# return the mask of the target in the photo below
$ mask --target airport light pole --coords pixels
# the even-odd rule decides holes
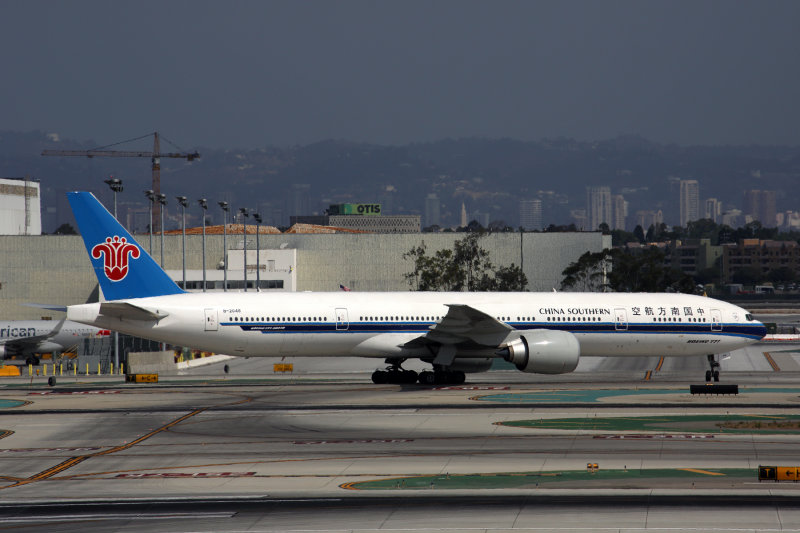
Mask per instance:
[[[203,282],[202,291],[206,293],[206,259],[205,255],[206,225],[206,212],[208,207],[206,198],[198,199],[198,203],[203,211],[202,218],[202,260]]]
[[[260,246],[259,239],[260,229],[260,225],[262,221],[260,214],[254,212],[253,217],[256,223],[257,228],[256,235],[256,250],[257,270],[256,291],[260,293]]]
[[[239,210],[243,218],[243,232],[244,242],[243,246],[244,256],[244,290],[246,293],[248,288],[247,267],[247,217],[249,216],[247,208],[242,207]]]
[[[122,179],[114,178],[113,175],[104,181],[110,188],[113,192],[114,202],[114,216],[117,220],[117,193],[123,191]]]
[[[122,179],[114,178],[113,175],[104,181],[110,188],[112,190],[114,199],[114,217],[118,222],[117,205],[117,194],[123,190]],[[119,368],[119,334],[116,330],[114,333],[114,368]]]
[[[186,233],[185,214],[185,210],[188,204],[187,197],[185,196],[176,196],[176,199],[182,208],[182,263],[183,285],[183,290],[187,290],[186,283]]]
[[[228,266],[227,261],[227,215],[229,210],[229,206],[228,202],[221,201],[217,202],[223,211],[223,265],[224,283],[223,290],[227,291],[228,286],[227,279],[227,270]]]
[[[146,190],[144,192],[149,201],[149,225],[148,229],[149,237],[149,253],[152,258],[152,247],[153,225],[153,206],[155,199],[155,194],[153,190]]]
[[[164,225],[163,221],[165,208],[163,207],[167,205],[166,194],[160,193],[156,195],[156,197],[161,207],[160,211],[160,232],[161,236],[160,240],[161,248],[160,246],[161,262],[161,266],[163,270],[164,266]]]

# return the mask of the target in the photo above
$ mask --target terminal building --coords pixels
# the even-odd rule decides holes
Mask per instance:
[[[343,285],[354,291],[406,291],[411,289],[404,276],[413,270],[412,262],[403,258],[403,254],[424,243],[432,255],[436,250],[452,248],[455,241],[465,237],[460,233],[407,233],[261,234],[258,239],[260,249],[257,256],[255,235],[247,235],[247,257],[245,262],[243,234],[227,234],[228,251],[223,249],[223,235],[206,235],[206,279],[213,284],[213,290],[221,290],[225,272],[222,267],[227,259],[228,290],[244,290],[245,263],[249,290],[254,290],[257,278],[261,280],[261,291],[336,291]],[[0,319],[35,319],[47,314],[56,318],[60,315],[22,305],[28,303],[67,305],[99,300],[98,286],[82,238],[73,235],[0,235]],[[480,243],[495,266],[520,265],[528,278],[528,291],[552,291],[560,286],[563,270],[587,251],[596,252],[611,246],[610,237],[597,232],[571,233],[496,233],[485,236]],[[202,290],[203,235],[186,235],[186,264],[183,264],[182,235],[164,235],[164,268],[181,285],[185,265],[187,290]],[[157,262],[161,262],[161,235],[154,235],[151,254]],[[137,239],[146,251],[150,245],[148,235],[137,235]]]
[[[421,217],[417,215],[383,215],[381,204],[333,204],[328,209],[325,215],[303,216],[290,216],[290,225],[301,223],[328,226],[350,230],[374,233],[419,233],[421,229]]]

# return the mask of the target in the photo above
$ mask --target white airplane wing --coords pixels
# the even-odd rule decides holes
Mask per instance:
[[[450,345],[471,342],[484,346],[499,346],[507,336],[514,328],[479,310],[467,305],[459,304],[447,304],[448,312],[443,318],[430,328],[428,333],[409,342],[406,346],[416,346],[428,344]]]

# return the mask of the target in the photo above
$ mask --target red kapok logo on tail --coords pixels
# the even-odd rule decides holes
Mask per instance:
[[[138,259],[141,253],[139,249],[136,245],[128,243],[126,238],[115,236],[113,237],[107,237],[105,243],[101,243],[94,246],[91,251],[92,258],[99,259],[104,256],[104,271],[106,276],[110,281],[115,282],[121,281],[127,276],[129,268],[128,269],[129,256],[134,259]]]

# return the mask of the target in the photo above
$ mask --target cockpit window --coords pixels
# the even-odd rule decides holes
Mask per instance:
[[[747,321],[753,321],[754,319],[752,314],[747,313],[745,316]]]

